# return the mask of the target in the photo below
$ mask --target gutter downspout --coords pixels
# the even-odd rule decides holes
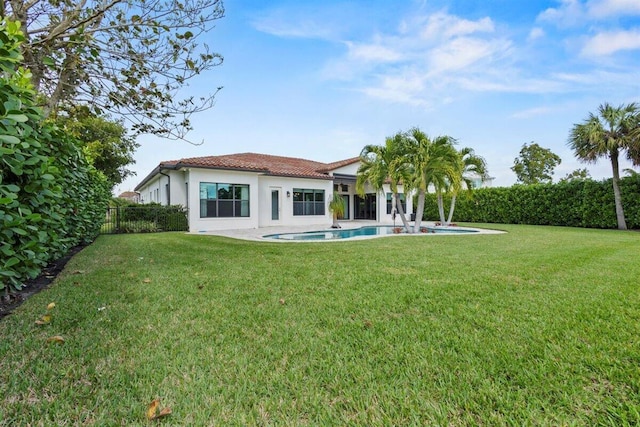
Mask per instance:
[[[160,166],[158,174],[168,177],[167,196],[167,203],[170,207],[171,203],[171,197],[170,199],[171,193],[171,179],[170,175],[166,174],[162,172],[162,168]]]

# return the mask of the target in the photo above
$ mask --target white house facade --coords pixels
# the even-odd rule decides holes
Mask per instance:
[[[391,223],[393,219],[392,197],[388,185],[379,193],[367,185],[364,195],[358,195],[355,188],[356,174],[360,164],[358,157],[327,164],[310,160],[253,153],[242,153],[228,155],[192,158],[162,162],[134,188],[140,195],[140,203],[159,203],[163,205],[182,205],[188,209],[190,232],[202,232],[218,230],[307,225],[331,226],[332,214],[327,207],[335,192],[344,199],[346,209],[342,221],[371,220],[383,223]],[[407,203],[405,209],[408,215],[412,214],[412,203]]]

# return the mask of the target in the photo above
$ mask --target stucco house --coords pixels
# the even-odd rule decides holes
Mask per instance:
[[[116,197],[135,203],[139,203],[140,201],[140,194],[136,192],[132,191],[126,191],[121,193]]]
[[[380,194],[370,187],[366,187],[364,198],[356,193],[356,173],[360,164],[359,158],[355,157],[331,163],[323,163],[311,160],[254,153],[239,153],[226,155],[191,158],[162,162],[136,186],[135,191],[139,193],[141,204],[154,202],[166,205],[182,205],[188,208],[190,232],[201,232],[230,229],[257,228],[276,226],[320,225],[332,225],[332,215],[327,206],[336,190],[343,198],[347,208],[343,220],[372,220],[383,223],[392,223],[392,199],[390,189],[384,187],[384,194]],[[409,216],[413,210],[410,203],[404,208]]]

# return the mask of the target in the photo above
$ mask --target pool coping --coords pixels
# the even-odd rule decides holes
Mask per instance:
[[[323,224],[312,224],[301,226],[280,226],[245,229],[215,230],[193,233],[190,234],[220,236],[243,240],[282,243],[298,243],[341,242],[400,236],[452,236],[490,234],[501,234],[505,233],[504,231],[472,227],[464,227],[452,226],[446,228],[457,228],[478,231],[475,233],[422,233],[408,234],[404,233],[384,235],[360,236],[344,239],[310,240],[277,239],[263,237],[268,235],[272,235],[292,233],[303,233],[317,231],[332,231],[331,225]],[[342,229],[352,229],[370,226],[392,226],[401,227],[404,225],[390,223],[371,221],[345,221],[339,223]],[[424,221],[420,224],[426,227],[437,227],[434,221]]]

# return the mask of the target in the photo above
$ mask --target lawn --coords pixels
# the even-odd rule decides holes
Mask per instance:
[[[103,236],[72,259],[59,279],[48,289],[36,295],[0,323],[0,425],[146,425],[146,407],[156,397],[174,413],[156,422],[170,425],[637,425],[640,421],[640,233],[565,228],[500,225],[507,235],[399,236],[360,241],[324,243],[262,243],[176,233]],[[50,302],[55,302],[50,324],[36,325]],[[62,336],[64,343],[46,341],[53,336]]]

